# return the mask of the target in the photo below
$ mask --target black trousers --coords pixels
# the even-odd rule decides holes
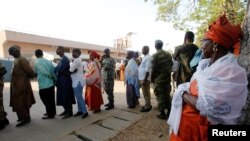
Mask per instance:
[[[70,100],[66,100],[64,104],[63,105],[64,110],[67,114],[72,115],[73,113],[73,109],[72,102]]]
[[[55,87],[53,86],[45,89],[43,89],[39,90],[39,94],[42,101],[45,106],[46,110],[47,113],[49,117],[54,117],[56,114],[55,96]]]

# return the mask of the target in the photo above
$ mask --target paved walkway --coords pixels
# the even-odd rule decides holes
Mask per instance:
[[[55,119],[47,120],[42,120],[41,118],[45,112],[45,109],[40,99],[38,92],[38,87],[37,82],[32,82],[32,86],[36,100],[36,104],[32,106],[31,111],[31,116],[32,120],[31,123],[25,126],[18,128],[15,127],[17,118],[16,115],[9,106],[9,90],[10,86],[9,83],[5,83],[4,92],[4,101],[5,109],[8,114],[7,118],[9,119],[10,123],[4,130],[0,131],[0,141],[83,141],[91,141],[102,141],[111,138],[117,134],[122,130],[130,126],[134,123],[142,118],[142,114],[138,111],[140,110],[139,106],[135,109],[131,110],[126,108],[127,106],[126,101],[125,88],[124,83],[120,81],[115,81],[115,109],[108,111],[104,110],[104,106],[102,106],[102,112],[95,114],[89,111],[89,116],[85,119],[81,119],[81,117],[74,117],[67,119],[63,120],[57,115]],[[57,106],[57,114],[61,113],[64,108]],[[156,102],[155,98],[152,93],[152,102],[153,106],[156,106]],[[103,96],[104,103],[107,103],[106,93]],[[74,113],[76,113],[77,106],[75,104],[73,108]],[[141,97],[140,102],[142,106],[144,101],[144,100]]]

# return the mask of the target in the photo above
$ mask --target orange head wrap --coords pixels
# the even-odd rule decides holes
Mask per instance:
[[[209,26],[209,32],[208,30],[205,34],[205,38],[211,39],[214,42],[219,44],[228,49],[233,47],[234,45],[240,41],[240,39],[242,36],[243,34],[240,25],[237,25],[235,26],[230,23],[227,18],[226,15],[223,15],[220,17],[214,22]]]
[[[96,51],[92,51],[91,50],[90,55],[94,56],[94,58],[100,59],[100,55],[95,52]]]

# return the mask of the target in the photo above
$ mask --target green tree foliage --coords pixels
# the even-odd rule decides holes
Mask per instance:
[[[145,2],[152,1],[156,5],[158,9],[157,14],[157,20],[173,23],[174,28],[180,30],[189,31],[187,30],[196,31],[196,40],[198,44],[200,40],[203,36],[205,31],[207,30],[209,25],[214,21],[221,15],[225,13],[231,22],[235,24],[241,24],[245,15],[246,5],[247,0],[144,0]]]

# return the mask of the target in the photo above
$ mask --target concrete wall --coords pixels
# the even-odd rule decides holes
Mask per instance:
[[[0,32],[0,57],[4,57],[4,49],[2,47],[6,39],[5,34],[5,32],[1,31]]]
[[[35,44],[31,43],[27,43],[12,41],[6,41],[2,48],[0,46],[0,48],[2,51],[3,52],[1,57],[7,57],[7,58],[11,57],[8,53],[8,49],[13,45],[17,45],[21,47],[21,54],[26,57],[30,57],[33,56],[36,49],[40,49],[46,52],[56,52],[56,46],[47,45]],[[86,49],[81,49],[82,54],[88,54],[90,50]],[[119,56],[119,58],[125,58],[126,54],[125,53],[121,53],[117,56]],[[116,58],[117,54],[116,52],[111,52],[111,56],[115,58]],[[96,51],[98,54],[103,55],[103,51]],[[69,52],[67,53],[72,53],[73,48],[69,48]],[[93,50],[95,50],[94,48]]]
[[[25,43],[12,41],[8,41],[7,43],[3,45],[4,57],[11,57],[8,53],[9,46],[10,48],[13,45],[17,45],[21,47],[21,54],[30,55],[32,56],[33,55],[35,50],[38,49],[42,49],[44,51],[48,51],[52,52],[55,51],[55,47],[50,46],[46,45],[35,44],[29,43]]]
[[[89,51],[93,50],[97,52],[98,54],[103,55],[103,51],[105,48],[109,48],[111,53],[111,56],[114,58],[125,59],[127,51],[106,46],[91,44],[60,39],[43,36],[36,35],[18,32],[12,31],[1,31],[0,34],[0,57],[10,57],[8,53],[8,48],[13,45],[15,44],[20,46],[21,48],[21,54],[26,57],[33,56],[36,49],[41,49],[45,52],[49,52],[54,54],[55,56],[56,48],[59,45],[65,46],[63,47],[67,48],[67,53],[71,53],[74,47],[75,48],[80,48],[83,54],[88,55]]]

